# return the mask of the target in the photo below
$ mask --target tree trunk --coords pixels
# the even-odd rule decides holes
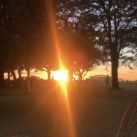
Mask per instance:
[[[79,80],[82,81],[83,77],[82,78],[83,73],[81,71],[79,74]]]
[[[118,75],[118,63],[119,65],[118,61],[119,62],[117,57],[115,57],[111,59],[111,69],[112,83],[111,81],[112,85],[112,89],[119,89]]]
[[[27,77],[28,81],[30,77],[30,70],[31,69],[27,68]]]
[[[51,78],[51,70],[49,69],[47,71],[48,75],[48,79],[50,82]]]
[[[31,92],[31,88],[30,77],[30,68],[29,67],[25,70],[27,70],[27,87],[29,92]]]
[[[18,68],[18,72],[19,80],[21,80],[22,79],[21,72],[20,68]]]
[[[16,76],[14,70],[12,72],[13,80],[16,80]]]
[[[0,86],[2,87],[4,84],[4,71],[1,67],[0,69]]]
[[[10,80],[10,71],[9,69],[7,73],[8,75],[8,83]]]

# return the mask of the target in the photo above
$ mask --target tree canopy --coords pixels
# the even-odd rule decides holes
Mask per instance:
[[[18,68],[24,66],[26,70],[27,69],[31,67],[39,67],[42,61],[38,59],[45,58],[43,57],[47,55],[44,53],[46,49],[46,44],[47,36],[46,38],[47,30],[47,25],[45,19],[46,18],[45,7],[42,1],[36,0],[31,1],[23,0],[17,0],[13,1],[12,0],[8,0],[4,1],[1,1],[0,6],[0,26],[1,24],[0,31],[0,76],[3,81],[3,77],[4,71],[13,71]],[[44,51],[42,50],[45,49]]]
[[[84,0],[57,0],[53,2],[54,15],[55,19],[54,25],[55,23],[57,30],[57,37],[59,41],[60,55],[65,64],[69,69],[71,74],[75,70],[76,70],[83,73],[83,69],[87,70],[92,67],[94,63],[98,63],[111,62],[112,88],[119,88],[118,79],[118,70],[119,64],[125,64],[130,67],[129,62],[136,60],[137,42],[137,0],[129,0]],[[47,71],[50,79],[50,73],[51,69],[58,67],[58,56],[54,44],[52,36],[51,26],[50,28],[51,23],[49,20],[49,15],[47,8],[49,6],[46,2],[38,0],[2,0],[0,3],[0,81],[2,82],[4,78],[4,72],[11,72],[14,76],[14,70],[18,69],[19,75],[22,68],[24,68],[29,72],[29,68],[36,68],[38,69],[45,68]]]
[[[62,27],[66,26],[65,25],[65,21],[69,22],[75,31],[77,30],[80,31],[90,39],[95,47],[101,52],[102,57],[102,61],[110,61],[111,63],[112,86],[114,88],[119,88],[118,79],[118,69],[119,63],[126,63],[126,61],[133,61],[135,56],[136,39],[137,17],[137,1],[133,0],[130,1],[126,0],[88,0],[70,0],[68,1],[64,1],[60,2],[59,7],[60,10],[59,15],[60,18],[59,22]]]

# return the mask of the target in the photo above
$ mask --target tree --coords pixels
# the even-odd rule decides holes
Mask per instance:
[[[82,64],[78,64],[76,61],[75,63],[74,70],[74,74],[77,78],[77,80],[81,80],[79,81],[84,80],[85,77],[90,70],[92,70],[93,66],[92,66],[88,64],[84,65]],[[92,63],[92,65],[93,65],[93,64]]]
[[[94,40],[93,40],[88,37],[87,30],[86,32],[83,28],[79,29],[79,24],[75,22],[75,18],[70,19],[73,12],[71,12],[71,6],[70,4],[69,6],[69,2],[63,1],[67,3],[66,4],[65,6],[68,8],[69,7],[70,9],[65,9],[63,3],[60,3],[60,0],[59,3],[57,7],[57,21],[59,32],[61,36],[60,41],[61,41],[60,45],[62,56],[63,59],[69,69],[70,75],[70,79],[73,79],[73,75],[74,73],[80,76],[79,78],[82,79],[83,75],[84,74],[92,68],[94,63],[99,63],[101,56],[100,51],[93,46]]]
[[[0,82],[4,80],[4,71],[8,71],[9,74],[11,71],[15,78],[14,70],[18,69],[19,75],[21,78],[20,72],[22,67],[24,67],[27,71],[29,77],[29,71],[31,67],[34,68],[40,67],[42,64],[42,60],[41,60],[45,55],[48,50],[47,49],[46,40],[47,42],[47,23],[45,22],[46,14],[45,9],[45,5],[42,1],[36,0],[16,0],[14,1],[10,0],[0,1],[0,26],[1,24],[0,33],[0,45],[1,43],[0,50]]]
[[[66,20],[71,23],[75,31],[76,30],[84,30],[88,36],[93,42],[94,40],[94,46],[102,52],[103,61],[110,61],[111,63],[112,86],[112,88],[118,89],[119,88],[118,77],[118,71],[119,63],[122,62],[123,58],[125,62],[128,59],[132,60],[132,57],[127,54],[123,54],[123,51],[126,50],[131,51],[133,53],[135,42],[134,44],[133,37],[133,29],[135,32],[137,26],[136,21],[137,23],[137,1],[133,0],[127,1],[129,0],[119,0],[121,1],[115,0],[84,0],[78,1],[80,0],[75,0],[71,1],[61,1],[59,6],[61,10],[60,11],[60,23],[63,27],[65,23],[61,20]],[[126,39],[129,35],[131,39]],[[124,58],[127,57],[129,58]]]
[[[101,57],[100,54],[99,50],[95,49],[91,44],[90,39],[89,41],[88,37],[84,36],[79,32],[73,32],[72,28],[68,28],[60,32],[60,46],[61,56],[63,60],[63,61],[69,70],[70,78],[71,81],[73,78],[73,74],[77,72],[80,70],[79,72],[81,72],[81,69],[83,74],[88,71],[94,66],[92,65],[98,62],[100,57]],[[81,74],[80,73],[76,73],[79,74]],[[80,79],[82,79],[81,77]]]

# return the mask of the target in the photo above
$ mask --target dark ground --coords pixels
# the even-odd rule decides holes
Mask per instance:
[[[68,109],[66,109],[66,105],[64,97],[60,91],[54,88],[49,90],[44,90],[45,92],[41,94],[31,94],[31,93],[23,95],[17,95],[11,93],[8,97],[6,94],[0,96],[0,137],[72,137],[69,133],[68,120]],[[137,96],[137,91],[131,88],[127,89],[114,90],[103,88],[93,88],[89,85],[90,86],[79,86],[79,88],[74,88],[75,90],[69,92],[69,99],[70,107],[72,112],[71,114],[73,117],[73,122],[75,129],[76,137],[115,137],[116,131],[120,122],[122,116],[129,103]],[[9,90],[8,93],[13,92],[16,90]],[[1,92],[7,92],[7,90],[1,90]],[[19,88],[16,92],[20,92]]]

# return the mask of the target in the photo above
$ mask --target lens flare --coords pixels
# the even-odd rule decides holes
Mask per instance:
[[[59,70],[57,71],[53,71],[51,75],[52,79],[55,80],[59,81],[63,83],[68,81],[68,71],[66,70]]]
[[[50,29],[50,33],[52,40],[54,47],[55,45],[54,49],[55,49],[58,56],[58,63],[61,70],[64,69],[63,61],[61,56],[60,43],[58,36],[59,36],[57,31],[56,22],[55,14],[54,10],[53,1],[51,0],[46,0],[47,9],[48,13],[49,22],[50,26],[49,25]],[[65,122],[67,123],[63,122],[69,126],[66,127],[68,127],[67,131],[68,131],[67,137],[69,133],[69,137],[76,137],[75,132],[74,123],[73,119],[72,112],[69,100],[67,85],[69,83],[65,82],[62,84],[61,85],[61,90],[63,94],[62,99],[63,101],[64,99],[65,107],[64,114],[67,120],[67,122]],[[69,79],[63,74],[64,72],[60,71],[62,72],[58,72],[55,77],[60,79],[60,80],[62,79],[62,81]],[[59,78],[61,76],[62,74],[62,78]]]

